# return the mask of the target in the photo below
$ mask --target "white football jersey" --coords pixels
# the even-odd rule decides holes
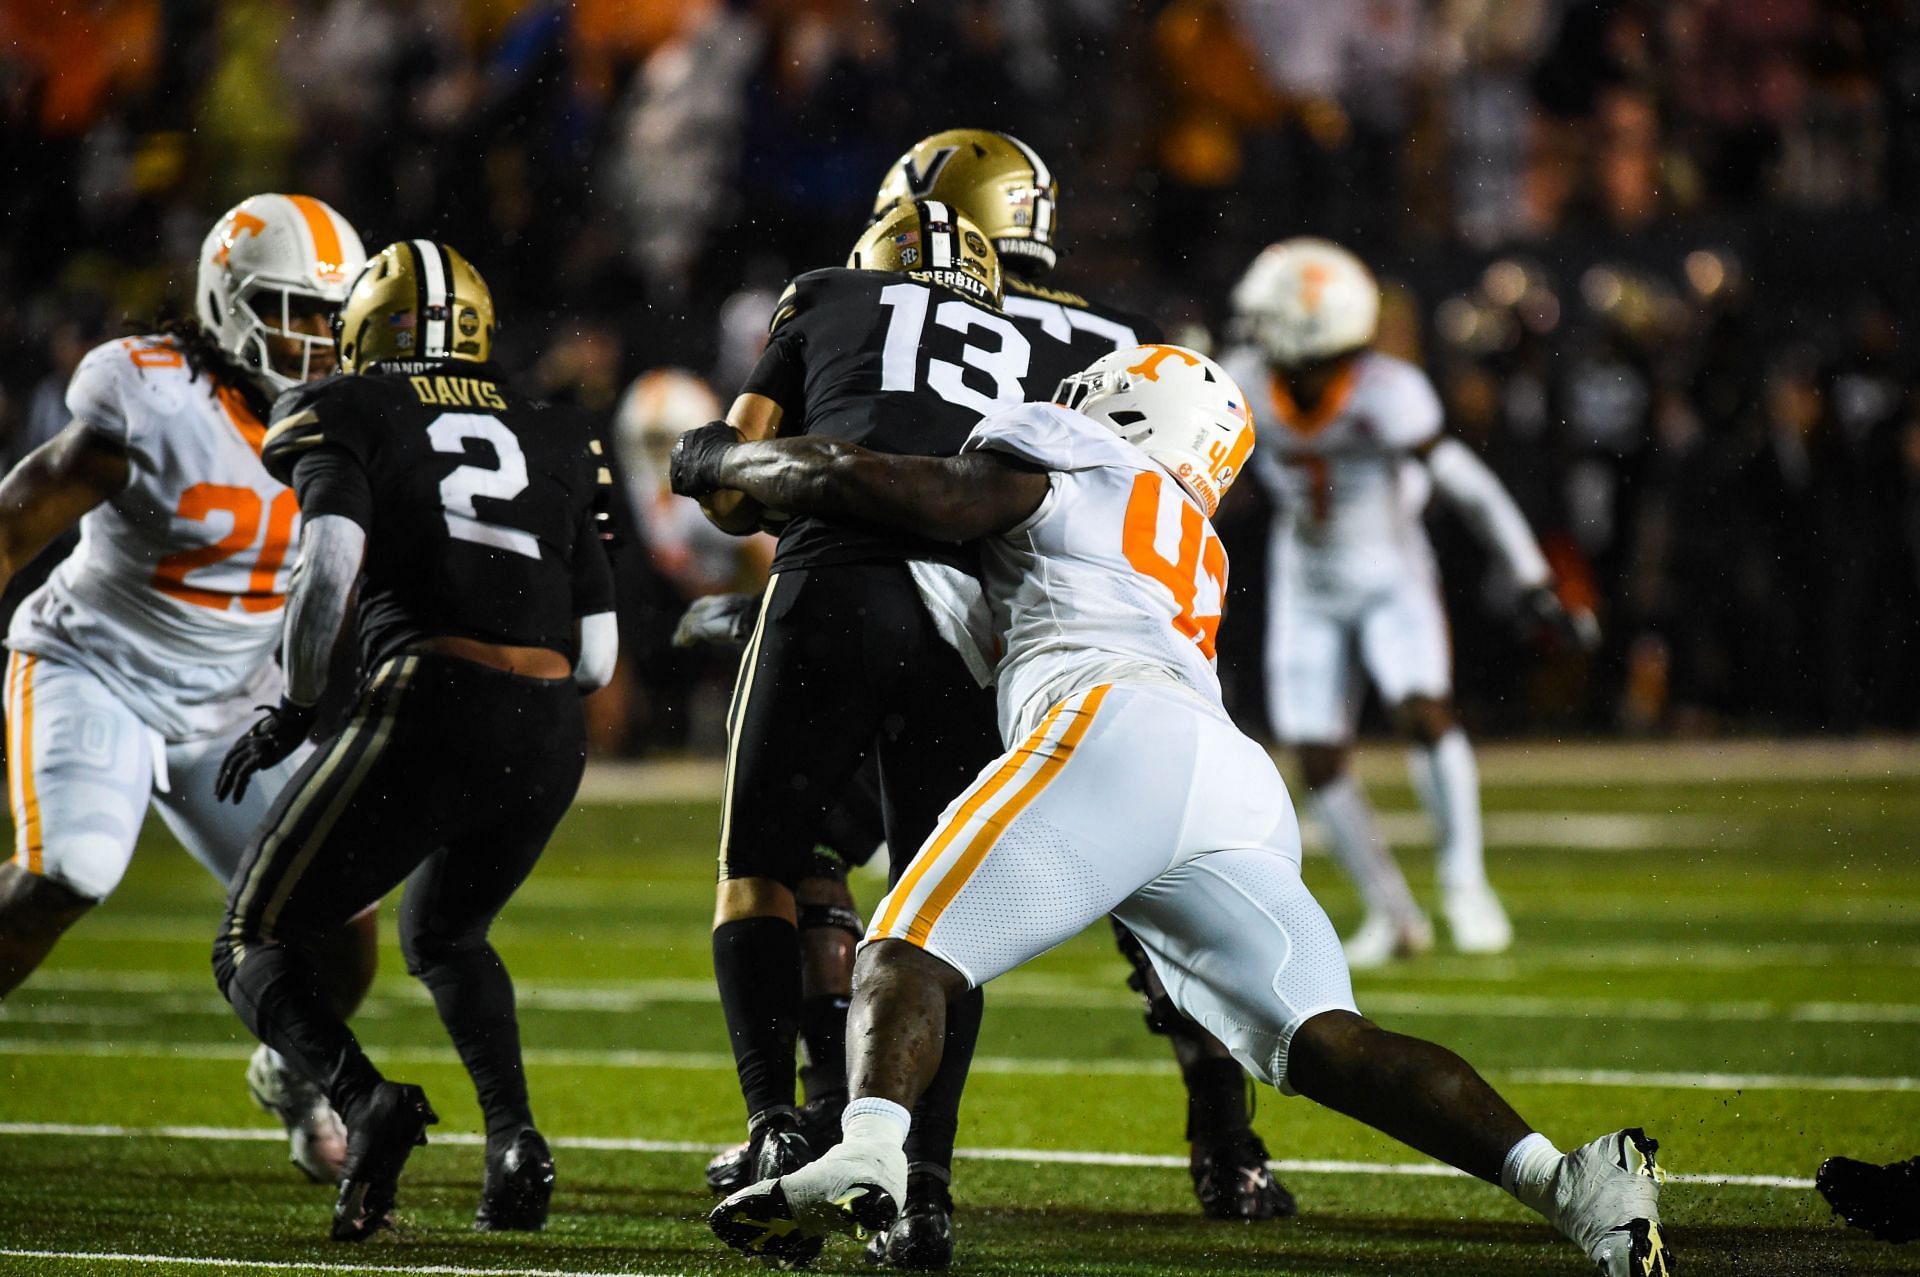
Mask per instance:
[[[1425,373],[1406,361],[1371,350],[1358,356],[1310,413],[1297,407],[1258,353],[1240,349],[1223,362],[1250,398],[1258,436],[1254,471],[1277,508],[1279,565],[1294,577],[1288,586],[1316,593],[1380,588],[1415,574],[1431,578],[1435,566],[1420,515],[1431,494],[1430,478],[1412,451],[1438,438],[1444,419],[1439,399]]]
[[[1222,714],[1214,648],[1226,590],[1228,557],[1202,510],[1171,475],[1107,427],[1075,411],[1048,404],[1024,404],[1001,410],[976,425],[962,449],[1002,452],[1050,471],[1051,490],[1035,513],[1014,529],[981,542],[985,588],[1001,650],[997,674],[1001,730],[1009,742],[1027,736],[1047,710],[1076,690],[1100,683],[1149,681],[1184,685]]]
[[[299,514],[294,493],[268,475],[258,457],[265,430],[237,392],[190,373],[181,351],[166,337],[138,337],[107,343],[88,353],[68,385],[67,406],[75,420],[126,449],[131,476],[125,489],[81,518],[79,545],[15,614],[6,640],[11,648],[79,665],[99,677],[148,725],[171,741],[217,734],[280,694],[276,650]]]

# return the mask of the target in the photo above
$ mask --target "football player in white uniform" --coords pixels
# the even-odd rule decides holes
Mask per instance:
[[[1298,238],[1272,245],[1253,262],[1232,295],[1237,319],[1253,344],[1230,355],[1226,367],[1251,393],[1260,446],[1254,469],[1276,507],[1270,545],[1266,670],[1271,724],[1278,740],[1297,749],[1313,807],[1339,860],[1362,892],[1367,917],[1345,943],[1350,966],[1367,967],[1431,948],[1432,928],[1376,829],[1371,810],[1349,764],[1356,654],[1397,724],[1415,743],[1408,763],[1413,783],[1436,828],[1436,859],[1442,906],[1454,944],[1461,952],[1494,953],[1511,944],[1511,925],[1484,869],[1478,776],[1472,750],[1451,709],[1451,650],[1434,557],[1422,524],[1422,510],[1434,492],[1456,509],[1502,564],[1532,618],[1589,642],[1592,616],[1568,617],[1551,588],[1550,568],[1520,511],[1495,476],[1463,442],[1442,435],[1442,406],[1426,375],[1410,363],[1372,349],[1380,292],[1370,272],[1348,251],[1322,239]]]
[[[1213,651],[1226,586],[1227,558],[1208,518],[1253,449],[1253,430],[1241,392],[1219,365],[1180,346],[1150,345],[1113,353],[1061,385],[1058,401],[1000,409],[977,425],[957,458],[886,456],[822,436],[745,444],[722,422],[689,433],[676,448],[675,489],[695,496],[732,488],[772,508],[909,527],[951,542],[979,539],[1006,752],[947,807],[934,833],[878,909],[859,954],[848,1039],[851,1092],[841,1143],[807,1166],[736,1192],[713,1211],[709,1223],[730,1246],[777,1261],[828,1232],[887,1227],[906,1191],[909,1111],[939,1063],[947,999],[995,978],[1115,912],[1144,946],[1174,1003],[1224,1042],[1244,1067],[1269,1084],[1312,1098],[1510,1191],[1574,1239],[1610,1275],[1666,1273],[1651,1139],[1627,1128],[1564,1155],[1531,1129],[1466,1062],[1440,1046],[1384,1031],[1357,1014],[1338,937],[1301,878],[1298,828],[1285,786],[1265,750],[1235,729],[1221,702]]]
[[[255,706],[278,701],[282,675],[274,659],[300,517],[293,492],[269,476],[259,460],[268,408],[279,391],[334,371],[328,318],[366,258],[356,231],[337,212],[312,196],[267,194],[246,199],[223,216],[202,244],[194,290],[197,318],[155,334],[107,342],[82,359],[66,392],[72,423],[0,481],[0,586],[77,521],[79,545],[12,617],[5,690],[14,856],[0,867],[0,997],[12,991],[39,965],[66,929],[112,892],[126,871],[150,802],[188,851],[225,884],[278,790],[305,754],[288,759],[238,806],[215,801],[214,778],[225,752],[252,725]],[[344,1154],[344,1131],[316,1088],[262,1047],[246,1075],[255,1100],[288,1124],[296,1166],[330,1183]],[[371,913],[339,936],[326,964],[342,1007],[356,1006],[372,977],[375,948]]]

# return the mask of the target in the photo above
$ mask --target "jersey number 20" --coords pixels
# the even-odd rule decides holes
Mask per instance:
[[[537,537],[527,532],[480,519],[474,503],[476,496],[509,501],[528,488],[529,476],[523,449],[514,433],[494,416],[471,413],[442,413],[428,427],[427,433],[435,452],[466,455],[468,440],[479,440],[491,446],[498,464],[493,468],[470,463],[457,467],[439,484],[448,536],[536,559],[542,557]]]

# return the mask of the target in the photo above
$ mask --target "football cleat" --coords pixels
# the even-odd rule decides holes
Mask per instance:
[[[1190,1167],[1194,1190],[1206,1217],[1221,1220],[1259,1221],[1292,1217],[1298,1210],[1293,1196],[1274,1178],[1268,1165],[1268,1151],[1258,1136],[1249,1129],[1233,1140],[1212,1146],[1193,1144]]]
[[[490,1141],[482,1192],[474,1224],[475,1231],[540,1231],[545,1225],[555,1181],[555,1167],[548,1144],[535,1128],[523,1127],[511,1141],[494,1148]]]
[[[319,1087],[298,1073],[282,1056],[263,1044],[252,1054],[246,1074],[247,1089],[258,1107],[280,1119],[289,1134],[291,1162],[313,1182],[330,1184],[338,1181],[347,1150],[347,1132]]]
[[[426,1144],[425,1128],[439,1121],[421,1087],[383,1081],[359,1107],[347,1126],[347,1152],[341,1174],[331,1233],[334,1240],[360,1242],[393,1225],[391,1217],[399,1176],[413,1148]]]
[[[1454,948],[1465,954],[1496,954],[1506,951],[1511,946],[1513,935],[1512,926],[1499,898],[1485,881],[1471,886],[1445,891],[1442,907]]]
[[[1434,943],[1432,925],[1425,915],[1416,911],[1405,918],[1397,919],[1380,912],[1370,912],[1359,927],[1342,941],[1348,967],[1354,970],[1375,969],[1393,961],[1417,957],[1430,951]]]
[[[819,1159],[778,1178],[761,1181],[728,1197],[710,1213],[708,1223],[718,1238],[735,1249],[777,1264],[801,1265],[817,1256],[828,1232],[849,1232],[861,1237],[889,1228],[898,1213],[897,1203],[903,1199],[907,1179],[905,1155],[898,1147],[857,1146],[844,1142]]]
[[[1870,1164],[1843,1157],[1825,1159],[1816,1173],[1815,1188],[1846,1222],[1888,1243],[1904,1243],[1920,1239],[1920,1157],[1886,1165]]]
[[[1656,1164],[1657,1143],[1638,1128],[1628,1128],[1602,1137],[1567,1154],[1553,1174],[1547,1212],[1549,1220],[1584,1251],[1606,1277],[1668,1277],[1677,1270],[1661,1235],[1658,1208],[1659,1188],[1665,1174]]]
[[[705,1167],[705,1180],[710,1192],[719,1196],[727,1196],[754,1182],[756,1178],[753,1171],[756,1160],[751,1139],[723,1149],[711,1158]]]
[[[951,1266],[954,1247],[953,1204],[948,1184],[936,1175],[915,1172],[908,1177],[905,1204],[891,1226],[870,1236],[863,1255],[869,1264],[911,1271],[944,1271]]]

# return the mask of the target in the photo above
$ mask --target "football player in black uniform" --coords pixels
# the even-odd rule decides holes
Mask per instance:
[[[1041,157],[1010,134],[959,128],[928,136],[904,154],[885,176],[875,201],[876,220],[905,200],[931,198],[958,208],[991,239],[1004,270],[1004,313],[1024,343],[1023,398],[1040,398],[1106,352],[1159,339],[1151,322],[1035,282],[1057,265],[1057,184]],[[1116,939],[1134,967],[1129,983],[1146,997],[1148,1026],[1171,1039],[1189,1092],[1187,1129],[1193,1185],[1206,1215],[1224,1219],[1268,1219],[1292,1215],[1295,1202],[1267,1168],[1267,1150],[1251,1128],[1247,1077],[1221,1044],[1173,1007],[1137,943],[1116,925]],[[975,989],[955,1002],[940,1071],[916,1111],[908,1152],[912,1168],[908,1198],[893,1228],[870,1243],[869,1259],[908,1268],[945,1268],[952,1257],[950,1171],[960,1097],[981,1019],[981,993]],[[822,875],[802,882],[798,920],[809,975],[799,1025],[809,1061],[808,1094],[824,1093],[844,1102],[844,1073],[827,1080],[835,1048],[843,1043],[847,1000],[834,995],[850,986],[852,948],[837,935],[847,917],[857,918],[843,880],[822,860]],[[709,1186],[723,1195],[755,1181],[752,1141],[717,1157],[708,1169]],[[964,361],[975,369],[1004,378],[1018,356],[996,348],[993,355],[979,349]],[[816,979],[835,955],[843,965]],[[706,600],[704,610],[718,614],[724,606]]]
[[[334,323],[342,375],[287,393],[277,403],[263,453],[268,470],[298,492],[305,524],[285,625],[286,696],[230,752],[218,779],[221,796],[243,792],[252,773],[289,753],[308,732],[358,576],[358,630],[367,676],[346,726],[311,758],[275,802],[232,885],[213,957],[218,984],[248,1028],[322,1086],[347,1126],[348,1145],[331,1232],[337,1240],[362,1240],[386,1225],[402,1165],[436,1117],[420,1087],[385,1080],[317,989],[309,944],[405,880],[400,939],[409,970],[426,985],[476,1088],[488,1131],[485,1178],[475,1227],[537,1230],[546,1220],[554,1164],[529,1110],[511,980],[487,937],[491,922],[532,868],[578,787],[586,748],[579,690],[603,684],[614,662],[612,577],[594,517],[600,470],[582,420],[518,395],[490,362],[493,304],[482,277],[453,250],[424,239],[393,244],[368,262]]]
[[[730,710],[713,949],[716,975],[749,1116],[749,1156],[756,1178],[794,1168],[813,1156],[793,1106],[796,1038],[802,1003],[799,886],[819,873],[814,853],[832,810],[867,757],[876,757],[888,845],[918,849],[947,803],[1000,748],[986,660],[973,646],[963,621],[967,597],[981,596],[967,552],[956,546],[857,523],[802,517],[784,527]],[[942,204],[906,203],[863,236],[847,268],[816,271],[793,280],[777,307],[768,346],[727,418],[746,439],[804,433],[853,440],[886,452],[950,456],[993,403],[1018,401],[1027,367],[1026,341],[999,310],[1000,280],[996,254],[983,234]],[[720,526],[743,532],[759,524],[764,512],[723,492],[707,504]]]

